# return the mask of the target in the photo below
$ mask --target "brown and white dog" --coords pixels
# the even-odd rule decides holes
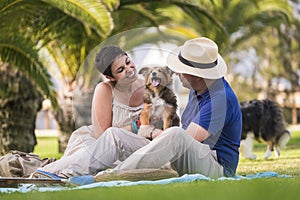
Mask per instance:
[[[147,125],[151,124],[158,128],[160,128],[164,130],[172,126],[179,126],[179,118],[176,112],[178,106],[176,96],[172,89],[172,85],[173,81],[172,77],[173,73],[168,67],[144,67],[138,72],[143,75],[145,79],[144,107],[141,112],[140,119],[141,125]]]

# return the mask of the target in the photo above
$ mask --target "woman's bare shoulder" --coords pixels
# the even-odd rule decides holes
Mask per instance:
[[[103,81],[105,82],[101,82],[97,84],[95,90],[100,91],[107,92],[112,90],[113,88],[112,84],[108,81]]]

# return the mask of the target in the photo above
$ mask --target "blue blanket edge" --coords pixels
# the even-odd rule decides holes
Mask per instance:
[[[73,189],[87,189],[101,187],[112,187],[129,186],[150,184],[155,185],[161,185],[173,183],[184,183],[198,181],[215,181],[238,180],[246,180],[262,178],[269,178],[273,177],[282,178],[289,178],[293,176],[285,174],[281,175],[275,172],[262,172],[260,173],[247,175],[245,176],[237,175],[234,177],[222,177],[215,179],[210,178],[200,174],[186,174],[180,177],[164,179],[155,181],[139,181],[133,182],[121,180],[120,181],[98,182],[79,186],[71,187],[64,187],[59,185],[55,186],[52,185],[48,187],[39,187],[33,184],[24,184],[17,188],[0,188],[0,193],[9,193],[18,192],[25,193],[33,191],[45,192],[50,191],[75,190]]]

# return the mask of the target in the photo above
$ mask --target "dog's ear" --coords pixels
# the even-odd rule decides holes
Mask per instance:
[[[164,67],[165,69],[170,75],[171,77],[174,73],[174,71],[173,71],[167,66]]]
[[[141,68],[138,73],[144,75],[142,76],[146,76],[147,75],[150,68],[148,67],[143,67],[145,68]]]

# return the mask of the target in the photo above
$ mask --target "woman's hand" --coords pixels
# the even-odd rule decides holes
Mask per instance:
[[[141,125],[139,128],[138,132],[137,134],[142,137],[149,138],[147,139],[152,139],[150,136],[151,131],[153,134],[153,130],[156,128],[152,125]]]
[[[137,134],[142,137],[144,137],[150,140],[152,140],[158,136],[163,132],[161,129],[157,129],[152,125],[141,125]]]

